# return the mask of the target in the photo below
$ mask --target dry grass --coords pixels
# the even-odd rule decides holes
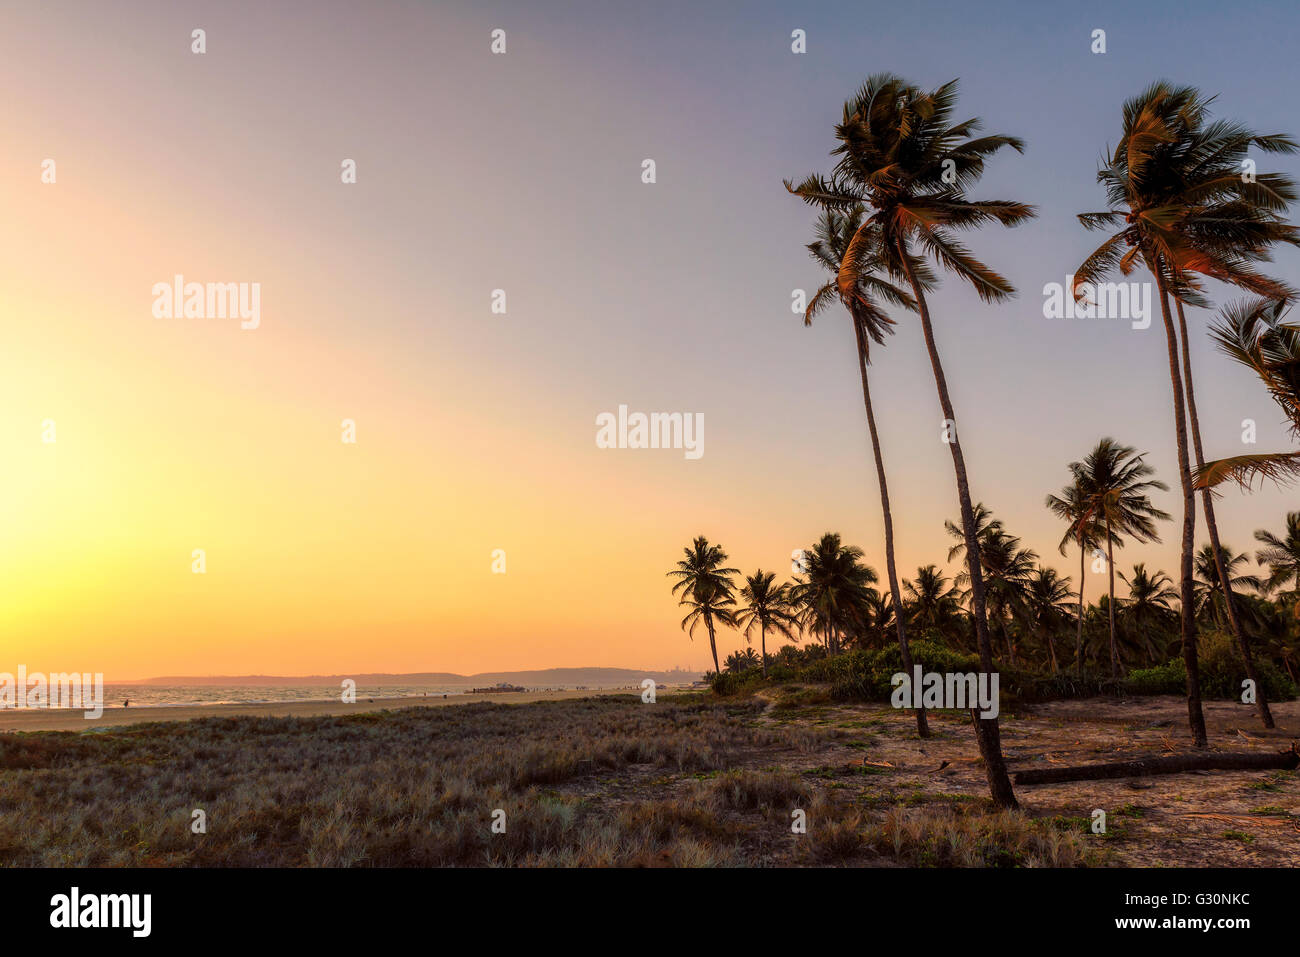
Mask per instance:
[[[682,695],[644,706],[634,695],[509,706],[485,704],[312,718],[228,718],[142,725],[84,733],[0,734],[0,864],[11,866],[1021,866],[1077,866],[1082,864],[1281,863],[1294,860],[1295,774],[1182,776],[1149,783],[1108,782],[1020,790],[1023,812],[993,812],[967,724],[958,716],[932,714],[934,737],[920,742],[908,714],[870,706],[827,704],[809,688],[784,707],[779,699],[737,703]],[[1137,728],[1095,711],[1089,718],[1047,708],[1004,718],[1004,740],[1013,768],[1048,761],[1087,761],[1152,747],[1172,730],[1162,712],[1143,714]],[[1250,828],[1251,842],[1223,835],[1242,818],[1278,825]],[[1093,836],[1086,825],[1092,808],[1107,808],[1109,833]],[[207,814],[207,833],[191,833],[191,813],[199,807]],[[505,831],[491,828],[496,810],[504,811]],[[806,832],[791,830],[801,810]]]

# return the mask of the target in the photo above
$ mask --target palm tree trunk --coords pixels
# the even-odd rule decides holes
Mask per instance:
[[[1230,626],[1242,658],[1245,671],[1255,690],[1259,716],[1265,728],[1271,729],[1275,727],[1262,682],[1258,678],[1252,654],[1237,612],[1223,558],[1212,499],[1212,490],[1208,487],[1202,490],[1202,506],[1215,559],[1217,573],[1224,589],[1224,602]],[[1181,343],[1184,384],[1196,466],[1199,470],[1205,465],[1193,384],[1187,328],[1182,300],[1175,299]]]
[[[1208,741],[1200,694],[1196,623],[1194,617],[1193,559],[1195,516],[1195,503],[1190,471],[1183,387],[1179,363],[1178,337],[1171,317],[1166,287],[1161,271],[1163,267],[1158,261],[1153,272],[1157,285],[1166,334],[1169,370],[1174,402],[1175,427],[1179,472],[1183,498],[1183,518],[1180,569],[1180,631],[1187,676],[1189,723],[1195,747],[1207,747]]]
[[[1049,645],[1049,649],[1052,671],[1054,675],[1059,674],[1059,667],[1054,645],[1054,640],[1052,636],[1050,628],[1046,632],[1046,637]]]
[[[896,570],[892,517],[887,482],[869,387],[865,333],[855,316],[853,322],[857,347],[863,397],[876,468],[882,508],[888,581],[895,611],[896,629],[904,671],[910,678],[913,674],[913,663],[903,620],[901,595]],[[927,715],[924,708],[916,708],[917,734],[924,739],[929,736]]]
[[[760,622],[761,652],[762,650],[762,673],[765,680],[767,676],[768,662],[765,641],[765,624]]]
[[[1109,635],[1112,678],[1117,679],[1119,675],[1119,660],[1117,644],[1115,613],[1113,547],[1111,523],[1108,515],[1106,524],[1107,536],[1107,564],[1109,580],[1108,603]]]
[[[982,672],[993,674],[993,658],[988,629],[980,554],[967,474],[956,430],[949,445],[952,457],[959,499],[971,586],[971,599]],[[1005,808],[1018,807],[1001,748],[998,718],[981,718],[975,709],[971,713],[994,805]],[[917,304],[924,337],[944,418],[955,426],[955,417],[942,366],[935,342],[926,298],[912,268],[909,253],[900,239],[898,249]]]
[[[1009,662],[1012,667],[1016,667],[1017,663],[1014,646],[1011,639],[1009,629],[1007,623],[1000,613],[999,615],[999,626],[1008,651]]]
[[[706,624],[709,635],[712,654],[715,665],[715,674],[721,674],[716,647],[714,627],[713,623],[712,616],[706,612],[705,617]]]
[[[1084,614],[1084,595],[1083,591],[1085,571],[1086,551],[1084,541],[1080,538],[1080,569],[1079,592],[1079,609],[1077,625],[1076,653],[1078,677],[1082,679],[1084,675],[1084,653],[1083,636]]]

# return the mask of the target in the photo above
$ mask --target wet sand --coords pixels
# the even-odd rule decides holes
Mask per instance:
[[[590,690],[519,692],[451,695],[447,697],[421,696],[370,699],[360,695],[355,704],[345,704],[340,701],[303,701],[150,707],[105,707],[102,716],[97,719],[86,718],[80,710],[0,710],[0,732],[63,731],[82,731],[96,728],[211,717],[303,717],[371,712],[413,707],[435,707],[484,702],[507,704],[523,704],[541,701],[564,700],[613,694],[640,694],[640,689],[594,689]]]

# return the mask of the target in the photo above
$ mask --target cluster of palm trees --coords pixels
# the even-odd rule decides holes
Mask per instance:
[[[945,273],[967,283],[981,300],[997,303],[1014,295],[1013,285],[964,246],[959,234],[986,225],[1016,226],[1035,215],[1032,206],[1009,200],[972,200],[967,195],[991,158],[1007,149],[1024,152],[1017,137],[982,133],[979,119],[956,119],[956,80],[928,92],[890,73],[871,76],[847,103],[834,130],[833,169],[785,187],[820,212],[809,253],[832,275],[807,304],[805,323],[837,302],[851,319],[882,510],[889,601],[896,610],[905,607],[894,559],[894,526],[868,375],[874,348],[883,345],[895,322],[886,309],[918,315],[952,459],[959,509],[952,555],[966,562],[953,586],[963,588],[982,671],[994,670],[993,629],[1011,660],[1017,656],[1016,638],[1033,632],[1010,627],[1025,594],[1038,595],[1035,631],[1050,635],[1067,613],[1068,582],[1036,565],[1033,554],[975,504],[927,299]],[[1098,173],[1108,208],[1078,217],[1086,228],[1114,231],[1076,270],[1073,294],[1082,301],[1108,273],[1147,269],[1155,281],[1166,339],[1183,510],[1177,606],[1180,651],[1186,661],[1189,723],[1197,747],[1207,743],[1199,686],[1194,492],[1200,487],[1215,582],[1231,581],[1213,510],[1211,487],[1232,477],[1247,486],[1254,477],[1286,478],[1300,475],[1300,452],[1242,456],[1206,464],[1196,412],[1185,310],[1208,307],[1206,278],[1241,288],[1255,298],[1224,310],[1214,333],[1221,349],[1257,372],[1300,433],[1300,330],[1285,321],[1289,287],[1259,271],[1278,244],[1300,244],[1284,215],[1297,194],[1292,180],[1278,173],[1256,172],[1252,154],[1294,153],[1298,144],[1283,135],[1260,135],[1232,121],[1209,119],[1209,100],[1194,89],[1159,82],[1124,104],[1120,140]],[[1107,609],[1112,674],[1121,670],[1112,552],[1127,540],[1150,541],[1164,513],[1152,506],[1147,491],[1162,488],[1134,450],[1105,439],[1087,459],[1071,465],[1072,483],[1047,502],[1069,525],[1060,547],[1078,546],[1081,558],[1075,658],[1082,664],[1084,639],[1083,566],[1090,552],[1102,551],[1108,572]],[[863,611],[836,590],[815,594],[808,581],[789,586],[832,649],[858,624]],[[995,804],[1016,806],[1001,752],[999,722],[971,715]],[[712,572],[684,590],[691,626],[704,620],[713,642],[715,623],[734,613],[735,599],[721,592]],[[1252,678],[1254,673],[1244,627],[1231,586],[1222,590],[1222,611]],[[1143,616],[1172,605],[1171,587],[1137,567],[1129,588],[1151,589]],[[911,669],[907,614],[893,614],[892,625],[906,666]],[[936,570],[909,583],[912,600],[934,593]],[[779,620],[764,612],[746,620],[763,634]],[[1260,697],[1261,718],[1271,725],[1266,702]],[[1056,662],[1055,637],[1050,637],[1049,657]]]

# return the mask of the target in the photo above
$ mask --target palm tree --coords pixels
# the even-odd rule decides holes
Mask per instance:
[[[1154,506],[1147,493],[1153,489],[1165,491],[1169,488],[1163,482],[1150,478],[1155,472],[1132,447],[1123,446],[1110,438],[1103,438],[1082,462],[1072,462],[1069,467],[1100,525],[1107,548],[1108,590],[1108,614],[1112,677],[1119,678],[1120,666],[1115,618],[1115,602],[1113,549],[1116,545],[1123,546],[1127,537],[1139,542],[1159,542],[1155,521],[1171,519],[1168,514]]]
[[[1023,609],[1026,590],[1038,556],[1031,550],[1019,548],[1021,539],[1006,532],[1002,525],[983,504],[979,503],[975,508],[977,534],[980,547],[980,562],[985,581],[989,622],[997,626],[1007,648],[1010,665],[1017,664],[1015,649],[1009,630],[1009,619]],[[947,532],[960,540],[949,550],[949,562],[960,556],[966,551],[962,529],[950,521],[944,521]],[[957,586],[970,583],[969,572],[963,571],[955,579]]]
[[[852,633],[854,624],[865,620],[868,586],[878,581],[875,571],[861,562],[864,554],[860,547],[843,545],[840,534],[827,532],[809,549],[804,552],[805,572],[790,589],[790,601],[802,610],[800,625],[822,635],[828,654],[838,653],[840,635]]]
[[[1268,566],[1270,574],[1266,584],[1269,589],[1282,588],[1291,582],[1294,586],[1293,599],[1300,606],[1300,512],[1289,512],[1286,517],[1286,529],[1282,538],[1264,530],[1257,530],[1254,534],[1255,539],[1265,547],[1256,552],[1256,559],[1259,564]]]
[[[715,622],[735,628],[734,607],[735,603],[734,588],[731,576],[739,573],[737,569],[722,566],[728,556],[719,545],[710,545],[705,536],[697,536],[691,546],[684,549],[685,557],[667,575],[678,579],[671,589],[673,594],[680,594],[679,604],[690,609],[680,625],[693,640],[696,625],[702,620],[706,625],[716,672],[720,673],[715,634]]]
[[[1219,323],[1212,326],[1211,334],[1224,354],[1255,371],[1289,420],[1292,434],[1300,440],[1300,325],[1285,322],[1290,306],[1283,300],[1262,298],[1230,304],[1221,310]],[[1300,451],[1276,453],[1256,453],[1232,457],[1208,463],[1196,473],[1196,486],[1209,489],[1232,478],[1248,490],[1256,477],[1280,483],[1300,478]]]
[[[732,673],[738,673],[749,670],[759,664],[759,660],[752,647],[730,653],[724,662],[726,671]]]
[[[1181,564],[1181,629],[1188,676],[1189,721],[1197,747],[1206,745],[1206,735],[1200,697],[1193,601],[1194,496],[1188,452],[1185,403],[1191,408],[1194,438],[1200,458],[1199,424],[1195,416],[1182,303],[1203,304],[1193,272],[1230,282],[1263,294],[1278,295],[1283,286],[1256,273],[1250,263],[1268,258],[1268,248],[1278,241],[1293,241],[1277,214],[1295,196],[1289,181],[1272,173],[1253,178],[1240,175],[1240,159],[1252,147],[1268,152],[1291,152],[1296,145],[1283,136],[1262,137],[1232,123],[1204,124],[1208,101],[1191,87],[1173,87],[1161,80],[1124,105],[1123,133],[1111,159],[1097,174],[1105,186],[1110,209],[1078,217],[1087,228],[1121,227],[1076,270],[1074,294],[1116,266],[1127,276],[1139,256],[1155,278],[1166,335],[1170,379],[1174,395],[1175,429],[1184,506]],[[1169,295],[1178,303],[1183,345],[1180,371],[1178,338],[1170,314]],[[1212,538],[1218,537],[1208,496],[1203,496]],[[1239,627],[1234,628],[1249,671],[1249,652]]]
[[[934,336],[925,290],[937,281],[926,260],[927,255],[970,284],[983,301],[998,302],[1015,294],[1011,283],[971,254],[955,236],[958,231],[992,223],[1014,226],[1033,216],[1033,207],[1013,201],[969,201],[964,190],[982,178],[986,158],[1008,147],[1023,152],[1022,141],[1005,135],[972,136],[981,126],[977,118],[953,123],[957,86],[955,80],[927,93],[889,73],[871,76],[843,109],[842,121],[835,129],[838,160],[829,179],[815,174],[796,187],[787,180],[786,187],[812,205],[844,210],[863,204],[871,214],[867,223],[879,225],[879,242],[865,229],[851,241],[841,268],[850,278],[857,273],[857,258],[875,245],[890,276],[907,278],[917,305],[952,457],[971,576],[972,607],[983,672],[993,672],[993,662],[968,475],[955,427],[956,419]],[[1001,807],[1017,806],[1001,749],[998,719],[983,719],[971,712],[993,799]]]
[[[933,632],[943,632],[954,625],[961,613],[959,589],[949,585],[949,580],[934,564],[918,567],[916,578],[910,581],[905,581],[903,586],[908,596],[907,611],[909,621],[915,628]]]
[[[1178,599],[1178,593],[1168,575],[1162,569],[1149,573],[1143,562],[1134,564],[1131,575],[1119,574],[1129,590],[1129,597],[1122,603],[1121,612],[1130,632],[1138,636],[1138,646],[1145,655],[1148,664],[1157,664],[1164,660],[1166,649],[1154,640],[1154,635],[1165,631],[1178,619],[1172,603]]]
[[[1197,614],[1208,614],[1220,628],[1224,623],[1219,610],[1227,606],[1233,594],[1241,585],[1259,591],[1264,589],[1264,581],[1258,576],[1235,573],[1237,569],[1251,560],[1245,553],[1234,555],[1226,547],[1216,561],[1212,546],[1207,544],[1196,555],[1195,566],[1197,577]],[[1220,575],[1220,568],[1224,569],[1229,585],[1226,596]],[[1259,682],[1255,676],[1249,676],[1259,691]]]
[[[1046,636],[1052,670],[1055,675],[1059,670],[1053,634],[1069,616],[1069,602],[1072,596],[1069,579],[1061,577],[1055,569],[1039,566],[1030,573],[1026,582],[1024,594],[1024,611],[1032,632],[1040,636]]]
[[[1206,124],[1204,118],[1209,101],[1193,94],[1190,103],[1167,128],[1176,139],[1160,149],[1161,163],[1146,175],[1145,192],[1162,206],[1170,234],[1170,289],[1174,296],[1181,347],[1182,370],[1195,466],[1201,470],[1205,464],[1191,364],[1190,343],[1184,305],[1205,305],[1197,276],[1208,276],[1273,299],[1295,295],[1285,284],[1256,272],[1251,263],[1269,260],[1271,246],[1281,243],[1300,245],[1295,229],[1284,222],[1281,215],[1296,197],[1295,184],[1289,177],[1271,172],[1243,178],[1240,171],[1252,148],[1267,153],[1294,153],[1298,147],[1290,138],[1278,135],[1262,136],[1236,123],[1221,121]],[[1248,675],[1259,690],[1257,706],[1264,727],[1276,726],[1254,667],[1253,656],[1231,591],[1224,598],[1227,620]],[[1203,488],[1202,503],[1213,557],[1216,562],[1225,552],[1220,540],[1211,489]],[[1216,576],[1221,579],[1229,574],[1221,565]]]
[[[1079,678],[1084,677],[1084,590],[1086,556],[1091,549],[1099,548],[1103,530],[1093,510],[1091,501],[1083,489],[1077,482],[1064,487],[1059,495],[1049,494],[1046,499],[1046,505],[1054,514],[1068,523],[1066,531],[1057,548],[1063,556],[1067,554],[1067,544],[1078,544],[1080,556],[1080,579],[1077,597],[1078,601],[1076,648],[1076,665]]]
[[[793,630],[796,626],[795,617],[792,611],[786,584],[774,585],[774,573],[764,571],[760,568],[752,575],[748,576],[740,591],[741,604],[738,610],[737,627],[742,629],[747,641],[751,640],[752,629],[757,626],[760,632],[763,676],[767,676],[768,659],[765,642],[766,634],[769,629],[789,639],[794,640]]]
[[[812,297],[805,312],[804,325],[811,325],[814,317],[826,304],[837,300],[844,305],[853,324],[865,411],[877,475],[883,518],[887,575],[894,607],[900,607],[901,601],[895,560],[893,522],[888,487],[869,385],[870,343],[882,344],[893,322],[877,305],[876,296],[909,309],[915,309],[915,300],[879,274],[884,269],[879,250],[881,231],[878,225],[863,230],[864,208],[858,205],[843,213],[833,209],[824,209],[818,221],[817,238],[807,247],[813,258],[834,275]],[[902,616],[894,615],[895,626],[905,673],[912,674],[912,659]],[[859,236],[866,236],[850,270],[842,269],[851,243]],[[928,737],[928,725],[924,709],[917,709],[916,716],[919,736]]]

